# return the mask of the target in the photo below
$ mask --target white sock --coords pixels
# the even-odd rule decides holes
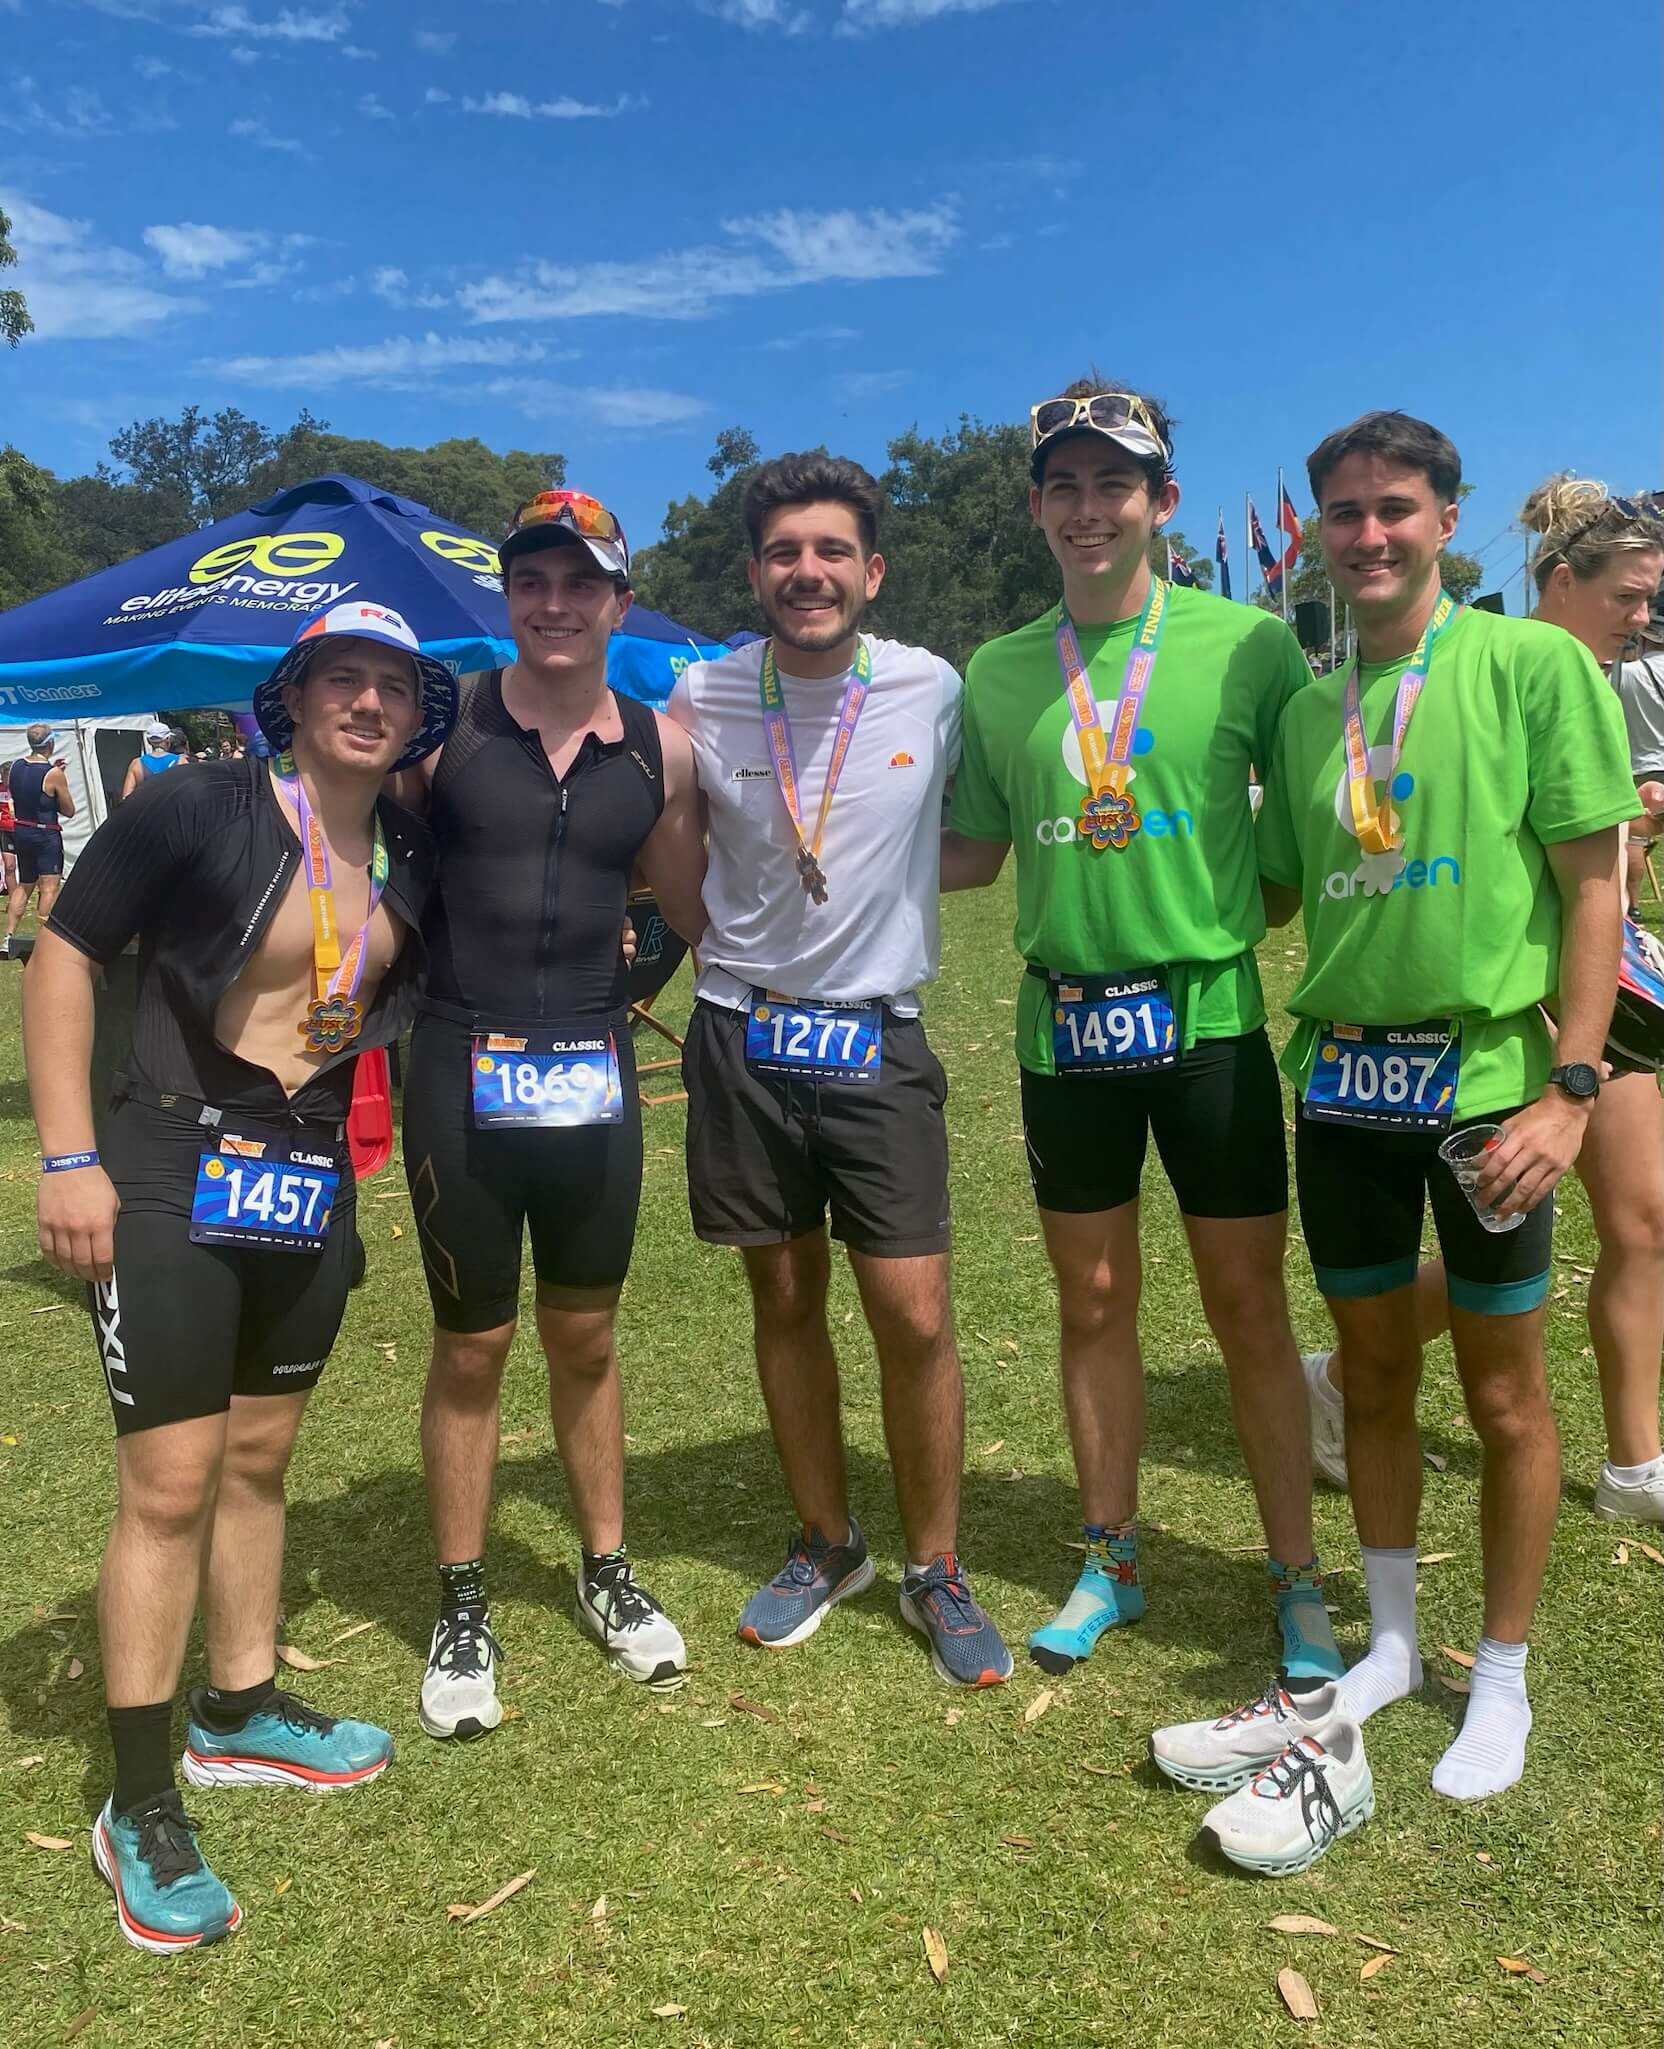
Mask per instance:
[[[1604,1465],[1604,1472],[1609,1481],[1619,1486],[1634,1487],[1647,1483],[1664,1471],[1664,1453],[1639,1465],[1629,1466],[1618,1465],[1608,1459]]]
[[[1524,1681],[1527,1645],[1509,1644],[1482,1637],[1478,1643],[1469,1700],[1460,1734],[1435,1767],[1432,1778],[1433,1789],[1454,1799],[1477,1800],[1512,1786],[1523,1773],[1526,1739],[1533,1723]]]
[[[1348,1671],[1338,1687],[1344,1711],[1360,1724],[1381,1708],[1420,1688],[1423,1676],[1415,1635],[1417,1553],[1415,1547],[1362,1549],[1371,1616],[1370,1652]]]

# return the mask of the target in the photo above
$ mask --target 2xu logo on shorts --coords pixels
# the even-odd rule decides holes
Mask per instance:
[[[118,1386],[116,1375],[126,1378],[127,1368],[121,1331],[117,1282],[113,1272],[109,1281],[94,1284],[94,1311],[98,1345],[111,1400],[127,1406],[135,1405],[134,1395],[124,1386]]]

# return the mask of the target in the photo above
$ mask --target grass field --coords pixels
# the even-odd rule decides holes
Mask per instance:
[[[642,1227],[621,1326],[630,1437],[630,1540],[644,1577],[685,1627],[695,1667],[687,1690],[663,1701],[610,1676],[571,1621],[573,1535],[530,1340],[518,1342],[506,1394],[492,1572],[511,1718],[488,1743],[441,1748],[419,1733],[414,1704],[435,1596],[416,1433],[429,1326],[417,1244],[396,1168],[363,1191],[371,1261],[292,1469],[285,1637],[329,1665],[298,1685],[319,1705],[390,1725],[400,1757],[384,1781],[347,1800],[219,1791],[190,1796],[214,1864],[246,1908],[237,1938],[188,1960],[153,1960],[124,1946],[87,1856],[89,1822],[108,1785],[92,1589],[113,1493],[107,1404],[80,1301],[34,1254],[34,1152],[17,1033],[18,972],[0,969],[0,1225],[5,1373],[0,1389],[0,2040],[103,2045],[698,2045],[1220,2044],[1423,2045],[1490,2040],[1630,2049],[1659,2040],[1660,1631],[1664,1570],[1588,1513],[1602,1432],[1581,1301],[1592,1244],[1581,1190],[1566,1188],[1549,1331],[1568,1478],[1530,1670],[1537,1722],[1525,1784],[1477,1811],[1436,1798],[1427,1777],[1462,1708],[1439,1644],[1471,1648],[1478,1630],[1477,1457],[1444,1344],[1431,1352],[1423,1405],[1427,1490],[1421,1608],[1427,1689],[1368,1726],[1378,1817],[1302,1879],[1254,1883],[1196,1849],[1202,1801],[1162,1782],[1145,1761],[1148,1728],[1248,1698],[1274,1657],[1252,1500],[1229,1429],[1224,1383],[1164,1184],[1147,1182],[1147,1621],[1110,1639],[1031,1721],[1046,1682],[1025,1660],[1009,1688],[966,1698],[941,1687],[896,1611],[899,1534],[882,1448],[875,1366],[846,1273],[835,1291],[854,1492],[880,1565],[880,1585],[794,1653],[750,1653],[731,1634],[742,1600],[777,1565],[790,1524],[754,1382],[742,1278],[732,1257],[697,1245],[686,1224],[680,1107],[651,1110]],[[1017,1646],[1073,1580],[1076,1508],[1057,1400],[1052,1297],[1024,1171],[1011,1052],[1010,894],[954,899],[930,1029],[951,1076],[957,1299],[970,1408],[962,1548],[980,1593]],[[1317,1519],[1343,1646],[1364,1647],[1363,1590],[1346,1499],[1321,1492]],[[1297,1332],[1316,1345],[1329,1329],[1297,1240],[1288,1261]],[[1284,1965],[1310,1980],[1320,2018],[1291,2020],[1276,1991]],[[474,1924],[446,1917],[528,1870],[531,1884]],[[1274,935],[1264,953],[1272,993],[1289,985],[1296,942]],[[1340,1935],[1289,1937],[1265,1924],[1290,1911],[1319,1916]],[[945,1982],[927,1968],[924,1930],[946,1942]],[[70,1840],[67,1853],[33,1847],[26,1830]]]

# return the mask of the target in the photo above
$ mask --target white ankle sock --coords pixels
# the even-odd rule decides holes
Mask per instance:
[[[1345,1712],[1360,1723],[1381,1708],[1421,1687],[1423,1673],[1415,1638],[1415,1595],[1417,1556],[1415,1547],[1364,1549],[1362,1553],[1371,1613],[1370,1649],[1366,1657],[1348,1671],[1338,1687]]]
[[[1434,1790],[1456,1799],[1477,1800],[1516,1784],[1523,1771],[1526,1739],[1533,1723],[1524,1681],[1527,1646],[1480,1638],[1473,1668],[1469,1701],[1460,1733],[1431,1774]]]
[[[1618,1465],[1607,1459],[1604,1465],[1605,1476],[1615,1484],[1627,1487],[1639,1486],[1648,1482],[1664,1470],[1664,1453],[1639,1465],[1629,1466]]]

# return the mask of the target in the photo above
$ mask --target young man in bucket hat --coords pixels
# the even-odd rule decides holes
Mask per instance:
[[[190,1691],[183,1773],[191,1785],[285,1785],[322,1793],[362,1785],[385,1769],[394,1747],[387,1731],[322,1713],[276,1687],[274,1657],[284,1529],[283,1476],[308,1396],[328,1359],[345,1307],[354,1237],[352,1171],[344,1134],[357,1052],[391,1043],[411,1016],[424,955],[419,928],[433,865],[425,828],[379,794],[385,777],[440,745],[456,713],[455,682],[392,610],[351,601],[309,622],[255,697],[255,713],[276,760],[226,760],[146,782],[93,837],[53,910],[24,981],[25,1051],[43,1157],[38,1205],[41,1250],[52,1264],[86,1283],[117,1434],[118,1507],[101,1568],[98,1615],[116,1783],[93,1828],[93,1860],[114,1892],[123,1937],[151,1953],[173,1954],[233,1933],[242,1910],[202,1857],[173,1776],[173,1703],[193,1610],[203,1605],[209,1684]],[[89,1076],[96,974],[137,935],[141,946],[133,1042],[98,1149]]]

